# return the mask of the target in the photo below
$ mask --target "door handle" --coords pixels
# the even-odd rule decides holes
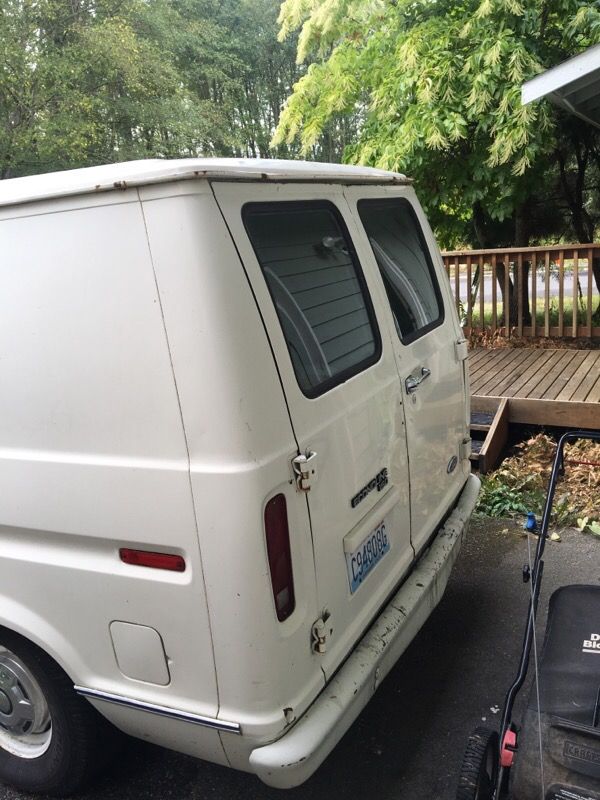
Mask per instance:
[[[405,383],[406,390],[407,394],[411,394],[415,392],[423,381],[428,378],[431,374],[431,370],[426,367],[421,367],[420,375],[410,375],[406,378]]]

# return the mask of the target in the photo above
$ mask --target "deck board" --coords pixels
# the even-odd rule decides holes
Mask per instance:
[[[504,394],[507,398],[518,396],[519,392],[528,385],[535,386],[539,381],[543,375],[542,369],[544,365],[552,356],[552,351],[546,350],[542,350],[535,353],[530,366],[519,378],[517,381],[513,382]]]
[[[581,382],[570,398],[570,401],[585,401],[586,398],[597,379],[598,375],[600,372],[600,362],[597,358],[595,368],[593,366]]]
[[[526,396],[533,399],[543,399],[547,391],[555,380],[568,365],[573,358],[575,351],[567,350],[563,350],[553,361],[549,370],[545,371],[542,379],[535,388]]]
[[[496,351],[491,351],[497,354],[494,356],[485,356],[476,362],[471,372],[473,379],[480,379],[483,375],[483,374],[493,370],[505,359],[511,356],[511,351],[507,348],[505,352],[500,350]]]
[[[516,396],[524,397],[528,397],[532,391],[534,391],[543,380],[546,374],[553,366],[560,357],[560,351],[552,351],[551,349],[549,358],[545,360],[539,359],[538,361],[539,369],[533,373],[529,380],[525,383]]]
[[[567,387],[577,371],[578,368],[584,360],[586,355],[585,351],[575,351],[575,355],[555,379],[554,381],[544,394],[544,399],[556,399],[559,394]]]
[[[516,358],[511,361],[504,364],[492,380],[487,383],[485,389],[486,393],[503,396],[504,390],[508,388],[512,382],[518,379],[527,365],[529,353],[523,349]]]
[[[522,351],[516,349],[512,351],[502,355],[495,359],[490,359],[487,365],[475,376],[474,389],[475,390],[484,394],[490,394],[487,390],[489,384],[495,383],[499,373],[509,368],[510,364],[514,362],[516,358],[520,356]]]
[[[588,351],[585,355],[584,359],[571,379],[558,395],[556,399],[561,401],[564,400],[571,400],[588,374],[593,375],[592,367],[595,363],[600,352],[592,351]]]
[[[476,363],[484,360],[486,356],[484,348],[480,348],[472,351],[472,359],[470,356],[470,364],[474,370]]]
[[[566,427],[582,427],[600,430],[600,350],[520,348],[501,348],[493,349],[477,348],[469,352],[470,377],[472,405],[479,410],[493,409],[503,397],[509,398],[509,413],[511,421],[540,425],[554,425]]]
[[[501,382],[495,385],[493,389],[494,393],[504,396],[509,396],[513,386],[519,382],[524,375],[530,376],[535,373],[531,371],[537,369],[538,355],[535,351],[526,351],[524,358],[517,362],[509,365],[509,374],[503,374]]]
[[[595,403],[600,404],[600,375],[596,381],[594,385],[585,399],[585,402],[591,403]]]

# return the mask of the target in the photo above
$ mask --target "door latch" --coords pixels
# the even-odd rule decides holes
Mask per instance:
[[[428,378],[431,374],[431,370],[426,367],[421,367],[419,375],[410,375],[406,378],[405,383],[406,390],[407,394],[411,394],[415,392],[423,381]]]
[[[296,486],[299,491],[309,492],[317,476],[316,471],[316,461],[317,453],[313,451],[308,450],[304,453],[297,456],[292,460],[292,464],[296,482]]]

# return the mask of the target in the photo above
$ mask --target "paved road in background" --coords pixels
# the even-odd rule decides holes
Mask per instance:
[[[536,281],[537,309],[543,308],[545,295],[545,282],[539,274]],[[572,302],[573,292],[573,278],[571,274],[564,274],[564,297],[568,302]],[[486,272],[484,283],[484,302],[492,302],[492,276]],[[551,275],[549,286],[549,298],[559,298],[559,279]],[[464,273],[459,276],[460,297],[465,303],[467,296],[467,277]],[[579,274],[579,283],[583,297],[587,299],[587,274]],[[591,288],[597,302],[598,288],[594,282]],[[497,283],[497,301],[501,302],[502,297],[500,288]],[[456,288],[453,274],[450,279],[453,294]],[[531,296],[531,279],[529,279],[529,288]],[[476,301],[479,302],[479,294]]]
[[[117,764],[94,789],[81,796],[81,800],[335,800],[366,797],[376,800],[453,800],[465,742],[471,730],[485,719],[498,724],[498,714],[491,711],[502,705],[504,693],[514,674],[521,643],[528,588],[521,581],[521,566],[527,559],[526,540],[519,528],[485,521],[474,524],[451,579],[446,595],[424,628],[383,683],[375,697],[314,777],[303,786],[287,792],[270,789],[253,777],[140,743],[133,743],[121,756]],[[568,530],[560,543],[548,543],[541,610],[545,611],[550,590],[566,583],[599,583],[600,540]],[[0,786],[0,800],[24,800],[25,796]]]

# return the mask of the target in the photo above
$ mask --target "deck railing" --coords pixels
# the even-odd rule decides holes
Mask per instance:
[[[580,337],[593,338],[600,337],[600,295],[594,271],[600,280],[600,243],[488,250],[446,251],[441,254],[452,286],[458,312],[467,334],[484,330],[497,335],[511,336]]]

